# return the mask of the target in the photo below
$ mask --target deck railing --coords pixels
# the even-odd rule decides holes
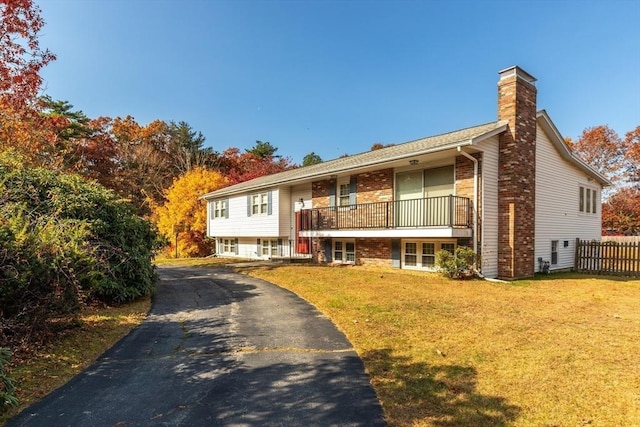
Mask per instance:
[[[471,226],[472,212],[471,200],[466,197],[450,196],[358,204],[309,209],[302,211],[302,230],[374,229],[414,228],[435,227],[465,228]]]

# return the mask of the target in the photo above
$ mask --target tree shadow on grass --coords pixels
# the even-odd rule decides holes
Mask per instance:
[[[414,363],[405,357],[393,355],[391,348],[366,352],[362,357],[366,367],[374,379],[376,390],[383,404],[387,418],[391,425],[412,425],[423,422],[428,422],[432,425],[445,427],[462,426],[505,426],[517,419],[522,408],[511,404],[503,397],[484,395],[477,391],[477,370],[472,367],[453,365],[430,365],[426,363]]]

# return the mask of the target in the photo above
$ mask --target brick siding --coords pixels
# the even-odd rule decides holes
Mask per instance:
[[[368,203],[393,200],[393,190],[394,172],[392,168],[388,168],[380,170],[358,174],[356,178],[357,180],[357,203]]]
[[[356,241],[356,263],[359,265],[370,265],[390,267],[391,265],[391,239],[373,238],[358,238]]]

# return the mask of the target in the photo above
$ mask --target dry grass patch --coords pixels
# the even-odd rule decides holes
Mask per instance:
[[[7,413],[0,415],[0,424],[4,424],[6,420],[28,406],[64,384],[92,363],[103,353],[143,321],[150,309],[151,297],[120,307],[86,308],[80,316],[80,327],[66,330],[58,337],[53,345],[19,361],[14,361],[11,370],[11,375],[17,382],[17,396],[21,406],[12,409]]]
[[[499,283],[483,281],[454,282],[433,274],[359,267],[337,268],[314,266],[283,266],[275,268],[245,268],[241,271],[283,286],[309,301],[332,319],[346,334],[364,361],[385,411],[386,420],[393,426],[490,426],[503,425],[526,426],[639,426],[640,419],[640,281],[589,277],[581,275],[552,275],[539,280]]]

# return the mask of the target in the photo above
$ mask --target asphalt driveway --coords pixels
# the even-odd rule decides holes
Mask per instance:
[[[218,268],[212,269],[165,267],[160,269],[161,280],[148,319],[106,353],[94,364],[67,384],[9,421],[6,426],[199,426],[224,425],[244,426],[265,425],[292,426],[384,425],[381,408],[360,360],[343,334],[313,307],[293,294],[266,282]]]

